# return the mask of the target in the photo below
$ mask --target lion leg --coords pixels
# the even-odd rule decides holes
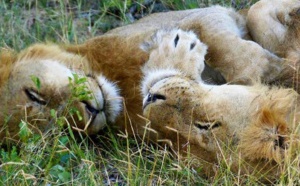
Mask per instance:
[[[154,70],[161,69],[174,69],[179,71],[184,74],[190,78],[197,80],[201,80],[200,76],[204,68],[204,57],[206,53],[207,46],[201,42],[194,33],[190,31],[186,32],[179,29],[168,30],[160,30],[153,35],[151,41],[145,42],[142,46],[143,49],[149,52],[149,59],[143,68],[144,74]]]
[[[247,26],[249,29],[250,34],[255,42],[259,43],[263,48],[267,49],[272,52],[277,54],[282,57],[284,57],[285,50],[282,50],[282,44],[283,46],[286,39],[286,35],[288,34],[288,28],[293,19],[292,14],[291,14],[295,8],[297,11],[300,7],[300,2],[293,0],[262,0],[252,5],[248,12],[247,21]],[[293,42],[293,40],[289,40],[288,43]]]
[[[282,72],[270,83],[274,84],[278,84],[278,83],[287,87],[291,87],[300,93],[300,80],[299,82],[300,74],[299,72],[300,68],[300,21],[300,2],[292,0],[276,0],[270,1],[266,0],[262,0],[253,5],[250,9],[248,13],[247,23],[250,33],[255,41],[267,49],[275,53],[281,57],[285,59]]]
[[[189,21],[182,20],[181,27],[186,29],[193,30],[199,37],[201,41],[208,45],[208,54],[206,57],[206,62],[212,67],[221,72],[227,82],[238,82],[246,84],[252,82],[253,78],[258,78],[265,81],[271,80],[279,74],[281,70],[282,60],[253,41],[248,41],[243,39],[246,32],[245,21],[242,16],[231,9],[220,7],[211,7],[213,8],[208,8],[204,11],[190,18]]]

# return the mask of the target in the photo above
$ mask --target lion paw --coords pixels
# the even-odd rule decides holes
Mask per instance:
[[[202,78],[200,76],[204,68],[204,57],[207,50],[207,46],[201,42],[193,32],[189,31],[185,31],[178,29],[174,29],[172,30],[160,30],[155,33],[152,37],[150,41],[144,43],[141,48],[148,52],[149,52],[149,59],[143,68],[143,72],[147,73],[152,70],[161,69],[174,69],[178,70],[188,77],[196,80],[200,80]]]

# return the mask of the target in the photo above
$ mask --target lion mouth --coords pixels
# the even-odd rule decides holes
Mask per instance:
[[[82,102],[85,104],[85,111],[87,112],[88,116],[89,119],[87,123],[86,128],[90,125],[89,124],[93,123],[93,122],[97,116],[100,112],[100,110],[95,108],[96,107],[91,106],[91,104],[90,104],[85,101]]]
[[[109,81],[104,77],[102,76],[98,76],[97,79],[98,84],[103,96],[103,106],[100,110],[100,112],[104,112],[106,117],[109,122],[114,122],[117,116],[118,116],[122,109],[122,102],[123,98],[120,96],[120,92],[119,89],[116,84]]]
[[[92,80],[96,84],[93,90],[94,95],[93,104],[89,102],[83,102],[85,105],[85,109],[88,116],[88,120],[85,127],[85,130],[88,130],[88,133],[93,134],[104,128],[108,123],[113,123],[121,111],[122,109],[122,99],[119,94],[119,90],[115,84],[107,80],[107,79],[100,75],[95,77],[93,76],[89,76]]]

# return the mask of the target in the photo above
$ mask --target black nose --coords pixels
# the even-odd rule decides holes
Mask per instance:
[[[150,102],[148,103],[154,102],[159,99],[164,100],[166,100],[166,97],[162,95],[158,94],[150,94],[149,92],[146,102]]]
[[[166,100],[166,97],[162,95],[158,94],[153,94],[149,93],[147,97],[146,101],[143,106],[143,109],[148,105],[151,103],[153,103],[158,100]]]

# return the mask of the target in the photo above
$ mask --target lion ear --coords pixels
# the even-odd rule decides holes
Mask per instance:
[[[284,118],[280,112],[280,111],[273,110],[269,108],[263,108],[261,112],[259,117],[258,124],[263,127],[272,128],[277,129],[279,133],[288,131],[287,130],[287,124]]]
[[[270,109],[262,109],[261,113],[260,114],[259,119],[262,124],[269,125],[275,122],[274,114],[272,113]]]
[[[1,48],[0,51],[0,86],[2,86],[7,80],[11,71],[13,65],[17,58],[16,52],[11,49],[7,48]]]

